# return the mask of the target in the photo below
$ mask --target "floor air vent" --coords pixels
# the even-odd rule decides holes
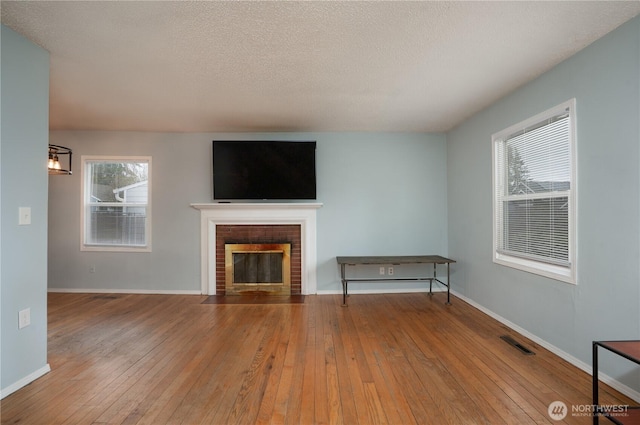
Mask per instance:
[[[97,295],[92,297],[91,298],[91,299],[98,300],[102,299],[105,300],[117,299],[120,297],[113,295]]]
[[[500,336],[501,339],[518,349],[522,354],[529,355],[534,355],[535,353],[526,347],[519,343],[511,337],[507,335],[502,335],[504,336]]]

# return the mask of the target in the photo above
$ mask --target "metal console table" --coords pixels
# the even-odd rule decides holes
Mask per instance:
[[[599,406],[599,390],[598,367],[598,347],[608,350],[630,361],[640,365],[640,340],[628,340],[626,341],[593,341],[592,354],[592,365],[593,369],[592,374],[593,406],[594,410],[593,419],[593,424],[598,425],[600,416],[605,417],[617,424],[640,424],[640,411],[638,406],[628,406],[624,412],[612,411],[603,406]]]
[[[451,304],[450,299],[450,264],[456,261],[437,255],[417,255],[415,256],[344,256],[336,257],[337,261],[341,269],[341,278],[343,290],[343,306],[347,306],[348,288],[348,282],[361,281],[429,281],[429,294],[432,295],[432,288],[433,280],[447,287],[447,300],[446,304]],[[347,266],[368,265],[402,265],[404,264],[433,264],[433,276],[425,277],[403,278],[348,278],[346,272]],[[438,264],[442,264],[446,265],[447,273],[447,278],[446,283],[438,279],[436,273]]]

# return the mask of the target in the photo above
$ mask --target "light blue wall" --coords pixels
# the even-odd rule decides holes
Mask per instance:
[[[591,364],[591,340],[640,339],[640,123],[640,87],[640,19],[634,19],[534,81],[476,115],[447,135],[448,153],[449,253],[459,261],[452,279],[456,291],[581,361]],[[572,98],[577,100],[578,230],[578,285],[567,284],[492,263],[492,187],[491,134]],[[615,375],[615,368],[609,365],[608,370]]]
[[[361,255],[422,253],[447,254],[446,146],[444,135],[358,133],[206,134],[115,132],[66,132],[52,131],[51,143],[71,147],[74,154],[74,174],[50,179],[49,288],[127,290],[200,291],[200,212],[190,207],[190,203],[212,202],[211,175],[211,143],[212,139],[317,140],[317,199],[324,205],[318,211],[318,270],[317,279],[319,292],[339,292],[341,287],[335,257],[339,255]],[[80,252],[80,155],[152,155],[152,228],[153,247],[151,253]],[[369,290],[383,290],[384,284],[370,284]],[[415,286],[408,282],[406,288]]]
[[[354,255],[391,255],[432,254],[447,255],[446,166],[446,147],[444,135],[428,134],[334,134],[318,146],[318,157],[321,164],[319,179],[319,200],[325,203],[318,213],[318,291],[340,290],[341,285],[335,257]],[[351,291],[379,291],[402,288],[426,287],[424,283],[414,284],[406,283],[351,283]],[[379,277],[377,267],[357,271],[359,276]],[[402,276],[402,268],[397,267],[398,277]]]
[[[1,71],[0,190],[1,199],[0,222],[1,263],[0,272],[1,323],[0,328],[0,386],[3,396],[34,379],[47,371],[47,310],[46,299],[47,277],[47,212],[48,178],[46,168],[48,134],[49,53],[2,25],[1,32]],[[18,226],[18,207],[31,207],[32,225]],[[18,311],[31,308],[31,326],[18,330]]]

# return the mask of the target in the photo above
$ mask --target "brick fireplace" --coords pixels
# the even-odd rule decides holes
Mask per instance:
[[[225,288],[224,243],[291,243],[291,294],[315,294],[317,289],[316,274],[316,212],[323,204],[316,203],[209,203],[207,204],[191,204],[192,207],[200,211],[201,231],[201,290],[204,295],[224,294]]]
[[[216,294],[226,294],[229,281],[227,274],[226,247],[231,244],[243,244],[263,246],[269,246],[275,244],[290,244],[289,270],[290,276],[290,295],[301,295],[301,238],[300,225],[216,225]]]

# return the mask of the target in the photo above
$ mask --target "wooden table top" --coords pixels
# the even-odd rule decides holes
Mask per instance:
[[[626,341],[597,341],[597,343],[606,348],[610,349],[615,352],[625,355],[635,362],[640,364],[640,341],[636,340],[628,340]]]

